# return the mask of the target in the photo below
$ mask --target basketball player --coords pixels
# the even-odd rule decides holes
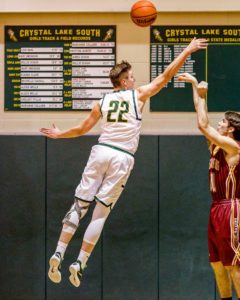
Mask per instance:
[[[240,114],[236,112],[226,112],[223,119],[219,123],[216,131],[209,123],[207,112],[207,106],[205,98],[207,90],[207,82],[198,83],[195,77],[187,73],[183,73],[178,76],[178,80],[192,83],[194,104],[197,114],[198,127],[207,139],[209,143],[209,147],[211,155],[209,167],[209,173],[210,189],[212,197],[208,229],[208,235],[209,257],[210,263],[214,272],[219,292],[221,299],[232,300],[232,282],[239,300],[240,298],[240,203]]]
[[[69,279],[74,286],[78,287],[85,267],[88,259],[94,248],[99,238],[106,220],[117,201],[126,183],[134,164],[134,154],[137,149],[138,145],[141,123],[141,118],[144,105],[149,98],[159,92],[176,73],[180,68],[190,54],[200,49],[206,49],[207,45],[207,40],[194,38],[191,42],[175,60],[167,67],[165,71],[150,83],[134,90],[134,78],[131,66],[128,62],[124,61],[112,68],[109,75],[114,88],[113,92],[105,95],[93,108],[90,114],[81,124],[66,131],[62,131],[54,125],[51,129],[42,128],[40,131],[46,136],[50,138],[71,138],[78,137],[86,133],[102,118],[102,132],[99,139],[99,143],[92,148],[87,165],[84,170],[80,184],[76,187],[74,202],[69,211],[63,219],[63,226],[57,246],[56,250],[49,262],[50,266],[48,275],[51,280],[56,283],[61,282],[61,274],[59,269],[67,247],[70,241],[79,225],[80,220],[85,216],[91,203],[96,200],[96,205],[94,209],[91,221],[85,232],[80,252],[76,262],[69,267],[70,275]]]

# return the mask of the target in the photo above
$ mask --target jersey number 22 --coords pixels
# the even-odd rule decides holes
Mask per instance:
[[[108,122],[128,122],[128,120],[124,117],[124,113],[128,113],[129,111],[129,102],[125,101],[120,101],[112,100],[111,102],[110,100],[108,112],[107,119]],[[113,118],[112,114],[116,114],[115,115]]]

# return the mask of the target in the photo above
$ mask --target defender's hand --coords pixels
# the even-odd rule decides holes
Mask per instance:
[[[202,81],[198,84],[197,89],[198,93],[201,98],[205,98],[206,94],[208,90],[208,83],[204,81]]]
[[[177,80],[187,82],[194,84],[196,84],[197,86],[198,82],[197,79],[195,77],[188,73],[180,73],[182,74],[177,74]]]

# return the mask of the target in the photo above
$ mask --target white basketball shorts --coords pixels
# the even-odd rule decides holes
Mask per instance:
[[[92,147],[89,159],[83,173],[82,178],[80,183],[77,187],[75,193],[76,198],[87,202],[91,202],[95,200],[100,202],[104,205],[109,207],[112,209],[115,204],[120,196],[124,188],[132,169],[134,165],[134,157],[129,154],[130,153],[113,148],[109,145],[96,145]]]

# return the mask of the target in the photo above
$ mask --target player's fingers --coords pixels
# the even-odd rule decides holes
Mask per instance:
[[[47,135],[51,135],[53,133],[49,130],[47,129],[40,132],[44,133],[43,134]]]
[[[177,77],[177,80],[180,81],[184,81],[185,79],[185,77],[184,76],[181,76]]]
[[[208,88],[208,83],[204,82],[205,83],[200,83],[197,88],[203,90],[207,90]]]
[[[182,73],[177,73],[176,76],[180,76],[188,74],[185,72]]]
[[[204,45],[208,44],[208,41],[206,40],[198,40],[198,44],[200,44]]]
[[[206,42],[209,41],[205,38],[199,38],[198,41],[202,42]]]
[[[199,86],[207,86],[208,84],[209,83],[205,81],[201,81],[199,84]]]
[[[180,73],[176,75],[177,77],[182,76],[186,76],[188,74],[186,73]]]
[[[47,128],[41,128],[40,131],[46,130],[50,130]]]
[[[206,49],[208,45],[198,45],[198,48],[201,49]]]
[[[52,129],[42,128],[41,127],[40,131],[43,135],[49,138],[51,138],[56,139],[56,137]]]
[[[196,42],[201,43],[208,43],[208,40],[204,38],[200,38],[196,40],[198,41]]]

